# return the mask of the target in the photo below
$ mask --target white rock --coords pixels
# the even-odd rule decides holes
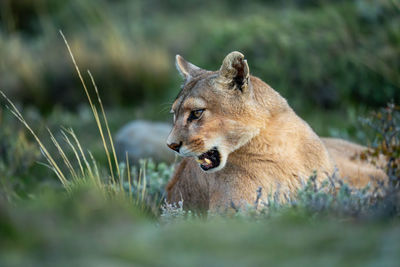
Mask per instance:
[[[139,159],[146,158],[151,158],[157,162],[162,162],[171,163],[175,161],[175,153],[167,147],[166,142],[168,136],[173,126],[167,123],[138,120],[129,123],[123,127],[117,132],[115,140],[115,146],[119,161],[125,161],[126,159],[125,153],[128,152],[129,160],[132,163],[137,163]]]

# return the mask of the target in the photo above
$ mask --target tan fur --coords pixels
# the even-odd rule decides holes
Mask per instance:
[[[367,148],[341,139],[333,138],[321,138],[331,156],[335,162],[338,169],[339,175],[342,178],[352,186],[359,188],[365,187],[369,183],[375,184],[376,181],[384,180],[387,176],[382,170],[384,167],[384,161],[381,157],[377,164],[379,169],[367,162],[360,160],[359,157],[361,153],[366,151]]]
[[[177,56],[177,67],[185,79],[185,83],[172,108],[175,117],[174,126],[168,139],[167,144],[178,143],[182,144],[178,154],[185,157],[177,167],[173,177],[167,187],[168,201],[173,202],[183,200],[186,208],[219,210],[229,208],[233,202],[236,207],[246,203],[253,203],[256,198],[256,191],[260,186],[264,195],[278,191],[292,193],[299,189],[302,183],[316,170],[319,182],[333,173],[336,161],[342,176],[348,176],[354,185],[365,184],[371,175],[383,175],[372,166],[351,160],[354,152],[360,152],[363,147],[336,139],[320,139],[306,123],[290,108],[285,99],[269,86],[258,78],[249,75],[248,65],[241,53],[233,52],[225,58],[220,70],[215,72],[203,70]],[[221,153],[221,166],[215,171],[204,172],[193,158],[209,150],[216,146]],[[191,110],[204,109],[202,117],[198,120],[192,121],[188,120]]]

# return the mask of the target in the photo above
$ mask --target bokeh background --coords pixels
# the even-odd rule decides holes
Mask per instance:
[[[93,1],[71,0],[0,0],[0,88],[17,106],[51,153],[57,153],[47,132],[47,126],[58,140],[62,139],[60,127],[72,127],[86,150],[90,151],[98,163],[101,174],[107,167],[107,158],[86,97],[59,30],[65,34],[85,79],[90,83],[86,70],[90,70],[96,80],[113,135],[128,122],[139,119],[171,123],[169,108],[180,88],[181,79],[175,68],[175,55],[179,54],[196,65],[206,69],[217,70],[226,54],[234,50],[241,51],[248,60],[251,74],[261,78],[286,98],[295,111],[321,135],[340,137],[366,145],[372,134],[361,126],[359,118],[391,101],[400,104],[400,2],[396,0],[297,0],[281,1],[195,0],[189,1],[167,0],[99,0]],[[232,223],[227,229],[225,223],[206,226],[200,223],[172,226],[167,230],[154,227],[160,212],[144,212],[128,205],[106,201],[95,193],[79,190],[65,197],[64,189],[53,172],[42,164],[45,160],[33,138],[6,108],[6,100],[0,98],[0,237],[1,257],[9,263],[69,264],[72,256],[87,267],[97,263],[115,266],[132,260],[145,264],[167,265],[178,260],[181,266],[204,261],[200,254],[208,254],[209,265],[263,264],[267,255],[272,265],[282,262],[311,264],[307,255],[317,257],[315,265],[360,263],[366,261],[389,265],[395,263],[397,244],[393,237],[400,234],[396,225],[386,228],[381,225],[346,226],[345,230],[334,222],[320,222],[320,228],[308,225],[309,217],[294,218],[292,214],[270,221],[267,226]],[[148,192],[162,196],[165,183],[171,173],[170,166],[150,163]],[[232,244],[231,233],[241,233],[236,241],[246,244],[246,248]],[[183,251],[187,254],[179,259],[173,255]],[[67,155],[73,155],[73,151],[66,151]],[[219,245],[228,249],[216,249]],[[287,258],[286,250],[293,258]]]
[[[165,119],[165,115],[159,105],[169,101],[177,94],[180,81],[174,66],[174,56],[178,53],[197,65],[209,69],[218,69],[225,55],[233,50],[239,50],[245,54],[253,74],[262,78],[285,97],[298,112],[303,113],[318,110],[345,114],[348,109],[361,106],[369,108],[385,105],[388,100],[400,101],[400,51],[400,33],[399,2],[394,0],[376,0],[335,1],[321,0],[262,1],[187,1],[167,0],[133,1],[119,0],[115,1],[41,0],[3,0],[0,4],[1,25],[0,32],[1,72],[0,87],[14,100],[28,106],[34,107],[47,114],[59,106],[75,112],[87,102],[73,68],[65,46],[58,31],[62,30],[68,39],[80,67],[91,70],[100,88],[103,101],[110,107],[148,108],[154,118]]]

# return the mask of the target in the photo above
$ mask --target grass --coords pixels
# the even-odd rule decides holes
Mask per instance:
[[[96,160],[90,151],[86,153],[75,133],[72,129],[62,129],[60,132],[63,138],[64,144],[72,152],[74,157],[71,159],[67,155],[66,150],[55,137],[53,133],[47,128],[50,138],[58,153],[58,157],[64,165],[64,170],[25,119],[13,102],[1,91],[0,92],[3,97],[10,104],[8,108],[11,112],[26,128],[33,137],[39,146],[42,153],[48,163],[47,167],[53,171],[67,192],[71,192],[73,187],[90,184],[107,199],[114,198],[120,198],[124,199],[143,210],[150,209],[154,214],[158,214],[158,208],[163,195],[151,195],[146,193],[147,183],[146,171],[148,167],[146,162],[143,163],[138,174],[130,170],[130,164],[127,154],[126,158],[126,170],[121,172],[109,126],[103,105],[96,85],[92,74],[88,71],[97,99],[101,114],[99,114],[98,109],[92,99],[70,47],[63,33],[60,31],[62,37],[68,50],[89,102],[103,146],[108,165],[108,174],[100,173]]]
[[[219,217],[211,219],[206,222],[196,219],[187,221],[180,220],[164,225],[145,216],[132,205],[115,199],[106,200],[91,187],[87,188],[80,187],[71,194],[56,194],[49,191],[45,194],[38,194],[36,198],[29,201],[23,201],[16,204],[17,209],[10,206],[2,206],[0,216],[1,220],[0,261],[3,265],[66,266],[72,264],[89,266],[96,265],[117,266],[121,265],[200,266],[284,265],[303,264],[309,266],[331,265],[336,266],[396,266],[399,259],[398,255],[400,230],[398,221],[385,222],[373,221],[350,221],[333,217],[327,218],[314,217],[307,214],[296,212],[292,209],[282,210],[274,216],[267,219],[259,220],[244,218],[229,219]]]

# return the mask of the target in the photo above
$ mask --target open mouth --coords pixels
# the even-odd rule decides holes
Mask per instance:
[[[210,150],[204,153],[197,157],[196,161],[200,164],[200,167],[205,171],[218,167],[220,164],[220,154],[217,148],[215,147]]]

